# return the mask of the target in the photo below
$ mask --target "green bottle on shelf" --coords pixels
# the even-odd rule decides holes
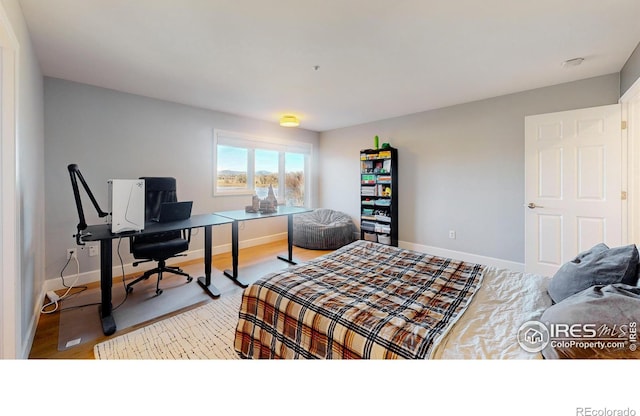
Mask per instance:
[[[374,149],[377,150],[378,150],[379,146],[379,138],[377,134],[374,138]]]

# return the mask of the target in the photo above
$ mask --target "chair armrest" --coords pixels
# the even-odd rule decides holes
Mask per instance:
[[[183,229],[182,232],[183,238],[186,239],[188,243],[190,243],[192,231],[190,227],[189,229]]]

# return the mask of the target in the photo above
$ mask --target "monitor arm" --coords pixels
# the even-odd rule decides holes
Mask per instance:
[[[73,190],[79,221],[77,228],[78,232],[75,236],[77,245],[86,245],[82,240],[83,232],[87,227],[83,209],[77,180],[79,179],[85,191],[89,197],[100,218],[107,216],[109,214],[103,211],[102,211],[88,185],[84,179],[79,169],[77,164],[69,164],[68,169]]]

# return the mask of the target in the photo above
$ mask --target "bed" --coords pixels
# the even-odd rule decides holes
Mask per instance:
[[[552,302],[547,293],[548,278],[441,257],[367,241],[356,241],[331,253],[302,264],[265,276],[244,290],[235,339],[235,349],[241,358],[325,358],[329,359],[358,358],[450,359],[509,358],[525,359],[541,357],[540,353],[527,353],[518,344],[517,335],[519,327],[525,322],[539,318]]]

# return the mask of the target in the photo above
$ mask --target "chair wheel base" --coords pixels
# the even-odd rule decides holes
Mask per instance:
[[[185,276],[188,284],[194,279],[191,276],[178,267],[166,266],[164,260],[160,260],[158,265],[159,266],[151,270],[146,271],[143,275],[127,285],[126,290],[127,293],[133,293],[133,285],[141,281],[149,279],[153,274],[158,274],[158,279],[156,285],[156,296],[162,295],[163,291],[159,286],[163,278],[163,273],[170,273]]]

